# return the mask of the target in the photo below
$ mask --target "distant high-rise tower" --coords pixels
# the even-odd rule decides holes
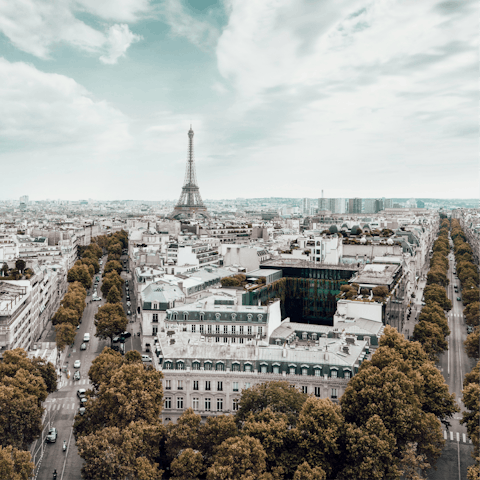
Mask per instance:
[[[188,132],[189,142],[187,163],[184,184],[182,188],[182,192],[180,198],[171,215],[170,216],[177,219],[186,218],[191,218],[197,216],[208,217],[207,209],[203,203],[196,180],[196,176],[194,159],[193,140],[194,133],[191,126]]]

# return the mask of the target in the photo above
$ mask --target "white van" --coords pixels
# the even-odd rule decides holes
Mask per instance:
[[[142,355],[142,361],[145,362],[152,362],[152,358],[150,356],[146,355]]]
[[[85,333],[84,336],[83,340],[84,342],[88,342],[90,339],[90,335],[89,333]]]

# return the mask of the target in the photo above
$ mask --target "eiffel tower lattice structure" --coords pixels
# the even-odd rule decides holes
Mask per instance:
[[[205,218],[209,217],[207,210],[202,200],[197,183],[194,159],[193,140],[194,133],[191,125],[188,134],[189,139],[188,156],[184,184],[182,188],[182,192],[178,202],[170,216],[171,218],[180,219],[193,218],[200,216]]]

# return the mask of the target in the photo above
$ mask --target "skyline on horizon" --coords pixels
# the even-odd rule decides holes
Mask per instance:
[[[61,3],[53,10],[47,0],[14,0],[0,6],[0,108],[4,114],[0,120],[1,163],[4,180],[0,200],[17,199],[24,194],[33,199],[58,198],[66,200],[128,198],[147,201],[177,201],[182,189],[188,150],[188,127],[193,124],[198,187],[205,201],[235,198],[319,198],[323,189],[325,198],[426,198],[467,200],[479,197],[478,154],[476,16],[479,5],[470,0],[450,6],[446,1],[426,0],[406,9],[396,0],[325,1],[320,5],[307,0],[267,0],[253,3],[228,0],[106,0],[97,4],[89,0]]]

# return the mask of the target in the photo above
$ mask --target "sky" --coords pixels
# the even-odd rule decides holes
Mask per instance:
[[[184,180],[190,124],[193,128],[197,180],[203,199],[266,197],[320,197],[323,189],[325,197],[479,198],[478,132],[478,1],[398,0],[11,0],[0,3],[0,201],[29,195],[30,199],[178,200]]]

